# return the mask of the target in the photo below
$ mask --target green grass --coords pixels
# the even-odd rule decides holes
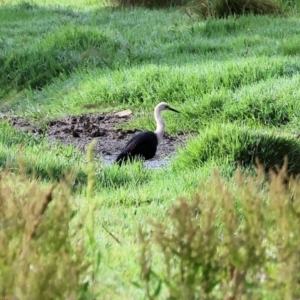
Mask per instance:
[[[17,168],[18,164],[23,164],[28,173],[34,174],[42,179],[48,180],[51,179],[53,180],[61,178],[65,172],[74,172],[77,177],[75,179],[77,183],[86,183],[85,175],[80,170],[84,162],[83,154],[81,154],[72,147],[64,147],[59,144],[53,145],[46,140],[21,131],[15,132],[7,122],[1,122],[0,129],[1,127],[0,139],[1,143],[0,160],[1,166],[5,166],[8,161],[10,168]]]
[[[224,125],[212,126],[203,131],[200,136],[187,144],[186,149],[182,149],[174,161],[174,165],[176,169],[181,170],[187,165],[191,167],[198,168],[204,164],[211,160],[217,161],[220,165],[226,162],[235,166],[239,162],[242,166],[251,167],[255,162],[257,157],[267,170],[274,169],[276,164],[282,166],[284,157],[282,155],[283,152],[288,158],[288,173],[296,175],[299,174],[300,156],[300,142],[288,135],[279,134],[275,131],[267,130],[255,130],[246,127],[240,128],[234,125]]]
[[[87,198],[86,157],[73,147],[58,144],[53,145],[45,138],[14,130],[5,122],[0,122],[0,164],[3,168],[7,162],[13,172],[18,169],[18,162],[22,162],[28,174],[35,174],[46,186],[60,178],[65,172],[73,170],[72,185],[77,188],[73,200],[78,216],[84,217],[90,206],[94,206],[96,245],[102,254],[101,265],[92,288],[104,299],[142,299],[144,292],[131,283],[138,281],[140,272],[138,260],[139,250],[137,228],[149,218],[164,222],[166,214],[179,196],[189,196],[197,189],[200,180],[204,186],[213,169],[218,167],[231,185],[232,175],[239,160],[249,169],[256,155],[269,167],[282,163],[285,154],[289,157],[288,172],[296,174],[300,168],[300,141],[294,137],[294,131],[299,132],[300,94],[298,87],[300,82],[299,42],[300,20],[296,13],[283,18],[271,16],[243,16],[217,20],[194,20],[176,8],[162,10],[130,9],[117,9],[96,1],[27,1],[0,1],[0,63],[2,70],[0,77],[0,107],[3,112],[42,122],[67,115],[88,112],[109,112],[130,108],[135,115],[125,128],[154,129],[153,106],[161,101],[166,101],[182,112],[180,116],[164,113],[168,133],[191,132],[195,135],[172,159],[171,165],[162,170],[147,170],[138,162],[120,169],[115,166],[106,166],[95,158],[95,194]],[[98,109],[85,109],[84,104],[100,104]]]

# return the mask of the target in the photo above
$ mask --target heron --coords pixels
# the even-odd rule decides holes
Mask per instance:
[[[165,123],[160,113],[164,110],[170,110],[177,113],[181,113],[175,109],[170,107],[166,102],[162,102],[157,104],[154,110],[154,116],[156,123],[156,129],[154,132],[150,131],[141,132],[136,135],[130,139],[121,152],[117,157],[115,162],[120,165],[127,160],[132,161],[135,157],[139,157],[148,160],[154,157],[156,153],[158,145],[162,142],[163,137],[165,128]]]

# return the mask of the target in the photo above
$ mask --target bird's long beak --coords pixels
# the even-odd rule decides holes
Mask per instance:
[[[168,107],[168,109],[177,113],[181,113],[179,111],[170,107]]]

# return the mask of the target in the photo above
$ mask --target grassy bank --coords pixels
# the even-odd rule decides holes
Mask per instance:
[[[146,230],[147,220],[151,218],[165,226],[177,219],[165,217],[180,195],[190,200],[199,186],[225,215],[221,217],[214,211],[218,230],[212,234],[226,235],[230,241],[231,231],[222,232],[221,227],[232,229],[227,222],[230,214],[222,204],[226,196],[226,187],[236,187],[233,175],[239,160],[246,169],[252,166],[256,156],[270,169],[276,164],[282,165],[284,156],[288,157],[287,173],[297,175],[300,165],[300,142],[295,133],[300,132],[299,119],[300,109],[298,88],[300,81],[299,45],[300,23],[298,15],[290,13],[283,17],[253,15],[204,20],[193,18],[177,8],[150,10],[142,8],[113,8],[95,1],[39,1],[31,2],[3,1],[0,6],[0,105],[2,113],[26,118],[41,123],[67,115],[94,112],[110,112],[130,108],[135,114],[125,128],[154,129],[152,111],[155,104],[164,100],[183,113],[177,118],[166,112],[167,133],[193,133],[193,137],[184,148],[179,149],[167,169],[147,170],[139,163],[119,169],[114,166],[103,166],[99,159],[94,159],[95,171],[94,193],[89,195],[86,157],[74,147],[51,143],[45,137],[14,130],[6,121],[0,121],[0,163],[2,169],[8,162],[9,180],[16,174],[21,162],[26,176],[19,181],[26,181],[17,190],[23,194],[30,181],[38,182],[36,187],[47,188],[71,172],[72,177],[69,182],[71,206],[70,215],[76,212],[76,222],[72,218],[62,221],[75,223],[86,216],[88,211],[94,211],[85,219],[89,224],[78,229],[79,237],[88,236],[89,240],[84,245],[90,269],[81,271],[85,278],[75,277],[76,293],[88,298],[93,292],[103,299],[141,299],[147,289],[140,281],[139,244],[138,226]],[[231,265],[241,273],[250,268],[250,279],[235,283],[235,293],[260,297],[274,297],[271,286],[282,286],[279,277],[281,263],[292,263],[298,248],[291,245],[289,261],[281,251],[272,262],[266,256],[260,248],[262,271],[256,265],[252,269],[248,266],[257,258],[247,261],[242,254],[240,262],[229,255],[225,265]],[[299,240],[297,228],[288,222],[290,205],[283,191],[287,211],[280,219],[286,231],[279,233],[272,214],[273,205],[264,211],[266,217],[262,222],[269,232],[258,236],[255,244],[269,238],[272,247],[276,247],[275,234],[286,234],[290,230],[295,237],[293,244]],[[167,291],[165,272],[158,262],[151,269],[161,279],[145,278],[151,293],[160,281],[163,300],[167,292],[180,300],[181,292],[175,289]],[[237,212],[237,228],[241,220],[254,217],[255,213],[246,205],[244,193],[231,199]],[[226,180],[218,201],[213,196],[218,175],[210,176],[216,166]],[[291,274],[289,289],[282,289],[281,297],[290,297],[298,272],[296,268]],[[209,282],[213,286],[211,295],[221,299],[229,290]],[[242,242],[246,243],[252,232],[244,231],[234,249],[238,258]],[[209,221],[209,211],[197,202],[196,206],[204,212],[203,222]],[[222,244],[218,249],[220,256],[228,254],[229,244]],[[58,247],[41,251],[43,262]],[[72,252],[79,261],[82,253],[65,247],[60,253]],[[270,192],[266,190],[259,195],[262,202],[268,202]],[[224,275],[224,268],[220,266],[219,280],[233,280]],[[260,285],[260,278],[272,276],[268,284]],[[87,109],[86,104],[98,104],[97,108]],[[153,256],[159,260],[160,250],[156,249]],[[23,234],[19,233],[17,245],[21,245]],[[12,286],[17,287],[22,281],[12,281]],[[220,262],[216,257],[211,261],[219,266]],[[47,231],[54,217],[45,224]],[[13,288],[7,290],[7,294],[14,294]],[[253,287],[255,294],[247,293]],[[203,283],[204,277],[196,277]],[[278,241],[281,246],[285,239]],[[254,255],[253,249],[247,254]],[[70,243],[66,235],[65,243]]]

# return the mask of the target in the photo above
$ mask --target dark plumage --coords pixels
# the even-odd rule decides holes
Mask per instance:
[[[145,160],[150,159],[154,157],[157,149],[158,141],[157,137],[155,133],[150,131],[145,131],[147,132],[142,132],[131,138],[121,152],[117,157],[116,162],[120,165],[125,161],[129,160],[133,160],[133,158],[139,156],[142,158],[147,159]]]
[[[117,157],[116,162],[120,165],[127,160],[132,161],[136,157],[142,158],[146,160],[150,159],[154,157],[158,146],[162,142],[165,126],[165,124],[160,114],[161,110],[170,110],[178,113],[180,112],[172,108],[165,102],[162,102],[155,106],[154,113],[154,117],[156,121],[157,126],[155,132],[148,131],[139,133],[130,140],[122,150],[120,154]]]

